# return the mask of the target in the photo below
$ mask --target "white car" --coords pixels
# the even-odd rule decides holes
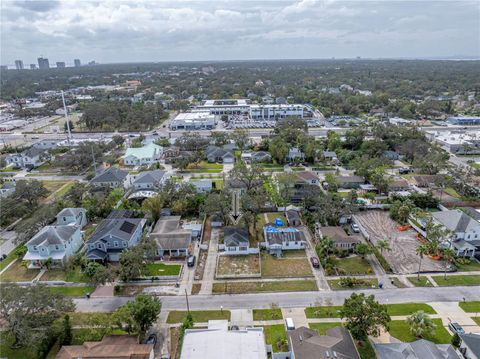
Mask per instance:
[[[358,233],[360,232],[360,228],[359,228],[358,224],[354,223],[351,224],[351,230],[352,228],[353,232]]]

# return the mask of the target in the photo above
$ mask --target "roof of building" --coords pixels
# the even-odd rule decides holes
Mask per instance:
[[[335,178],[338,182],[343,183],[364,183],[365,181],[366,180],[362,177],[358,176],[353,175],[355,176],[336,176]]]
[[[285,229],[279,228],[274,231],[272,231],[265,229],[264,234],[265,232],[265,240],[270,244],[281,244],[284,242],[297,242],[306,241],[304,233],[300,231],[294,230],[290,228]]]
[[[417,184],[417,185],[422,186],[428,186],[431,184],[435,184],[435,183],[440,177],[437,175],[414,175],[416,176],[412,176],[412,177]]]
[[[71,238],[74,233],[78,230],[79,226],[69,226],[61,225],[59,226],[47,226],[43,227],[40,231],[27,242],[27,245],[63,245],[67,240]]]
[[[452,346],[448,344],[436,344],[435,343],[423,339],[408,343],[398,343],[378,344],[374,344],[376,353],[377,353],[379,359],[458,359],[460,358],[456,353]]]
[[[92,235],[88,241],[88,243],[93,243],[103,239],[108,236],[115,237],[127,241],[131,239],[133,234],[139,226],[143,226],[146,220],[138,218],[115,218],[111,219],[104,219],[97,227],[95,231]]]
[[[267,355],[263,328],[248,328],[244,330],[228,330],[228,322],[220,323],[212,323],[217,321],[209,321],[208,329],[186,329],[180,359],[198,359],[202,358],[215,359],[221,359],[225,358],[234,359],[266,359]]]
[[[323,151],[323,156],[327,158],[332,158],[337,157],[336,152],[332,151]]]
[[[319,229],[323,237],[326,237],[331,238],[334,242],[339,243],[360,243],[360,240],[355,236],[349,236],[342,227],[338,226],[328,226],[324,227],[320,227]]]
[[[80,358],[85,359],[110,359],[114,358],[123,359],[149,359],[154,347],[152,344],[139,344],[137,336],[129,335],[111,335],[103,337],[102,341],[96,342],[84,342],[83,345],[77,345],[63,346],[56,356],[56,359],[76,359]]]
[[[91,183],[117,182],[119,182],[123,181],[127,176],[128,174],[128,171],[121,170],[114,167],[111,167],[91,180]]]
[[[151,170],[153,171],[148,171],[142,172],[136,176],[134,182],[133,180],[133,184],[157,183],[163,179],[165,172],[160,170]]]
[[[465,213],[458,209],[453,209],[455,210],[441,211],[432,213],[432,217],[439,222],[448,229],[454,232],[465,232],[471,229],[479,227],[479,223],[475,220]]]
[[[298,178],[304,181],[310,182],[313,181],[318,181],[319,179],[319,178],[314,172],[308,171],[297,171],[296,174]]]
[[[480,335],[471,333],[472,334],[459,334],[460,337],[463,343],[478,357],[480,357]]]
[[[168,250],[185,249],[190,245],[192,234],[192,230],[182,228],[180,222],[181,216],[162,216],[157,222],[149,237],[155,241],[160,249]]]
[[[224,242],[225,246],[230,247],[235,247],[243,245],[249,245],[249,236],[247,228],[230,226],[224,227]]]
[[[149,142],[149,143],[141,147],[131,147],[127,149],[125,155],[122,157],[125,158],[131,156],[138,158],[152,158],[156,156],[162,152],[162,146],[160,146],[152,142]]]
[[[287,332],[288,334],[291,350],[296,358],[308,359],[321,358],[356,359],[361,359],[349,331],[344,328],[339,326],[328,329],[326,335],[319,335],[317,331],[304,327],[300,327],[294,330]]]
[[[0,188],[3,189],[15,189],[16,187],[16,183],[12,181],[13,182],[6,182],[2,185],[1,186]]]
[[[45,152],[45,149],[40,148],[36,147],[32,147],[22,152],[22,155],[25,156],[32,158],[30,157],[35,157],[40,155]]]
[[[472,207],[461,207],[460,209],[466,213],[472,218],[478,221],[480,221],[480,211]]]
[[[409,182],[404,179],[396,179],[389,183],[389,188],[409,188]]]
[[[76,217],[77,215],[81,213],[85,213],[87,211],[83,208],[64,208],[64,209],[60,211],[57,215],[57,217],[63,217],[72,216]]]
[[[300,216],[298,211],[293,209],[290,209],[286,211],[286,215],[287,221],[296,220],[301,220]]]

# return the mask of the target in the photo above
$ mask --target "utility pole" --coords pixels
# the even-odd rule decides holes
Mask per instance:
[[[93,162],[94,170],[95,177],[97,173],[97,171],[95,157],[93,149],[93,145],[91,145],[91,150]]]
[[[186,302],[187,306],[187,313],[190,314],[189,306],[188,295],[186,287],[185,289]]]
[[[67,141],[69,146],[70,146],[71,136],[69,121],[68,117],[66,104],[65,101],[63,89],[61,92],[63,105],[64,109],[64,111],[67,127],[68,134]]]

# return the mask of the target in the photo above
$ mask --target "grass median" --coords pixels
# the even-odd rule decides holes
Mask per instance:
[[[218,282],[213,284],[213,293],[218,293],[236,294],[245,293],[268,292],[281,292],[304,291],[316,291],[318,288],[314,280],[292,280],[290,281],[280,281],[258,282]]]
[[[441,276],[432,276],[433,280],[440,286],[475,286],[480,285],[480,275],[453,275],[445,277]]]
[[[464,311],[470,313],[476,313],[480,312],[480,301],[471,301],[469,302],[460,302],[459,305],[463,310]]]
[[[272,308],[274,309],[253,309],[253,321],[258,321],[279,320],[283,318],[282,315],[281,309],[277,308]]]
[[[190,311],[194,322],[199,323],[207,322],[210,320],[230,320],[230,311],[226,310],[220,311],[222,310],[210,310],[208,311]],[[167,319],[167,323],[172,324],[176,323],[180,323],[184,321],[187,315],[188,311],[170,311]]]

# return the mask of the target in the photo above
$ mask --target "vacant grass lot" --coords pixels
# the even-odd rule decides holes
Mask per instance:
[[[114,295],[117,296],[135,296],[138,294],[142,293],[142,291],[146,288],[154,286],[152,285],[117,285],[115,286]]]
[[[417,280],[417,276],[413,277],[408,277],[408,279],[414,286],[421,287],[431,287],[433,286],[426,276],[420,276],[419,280],[418,278]]]
[[[13,282],[30,281],[34,279],[38,275],[40,271],[37,269],[28,269],[24,266],[21,265],[21,261],[18,260],[10,266],[5,272],[0,275],[0,282]]]
[[[316,291],[318,288],[314,280],[295,280],[291,281],[259,282],[229,282],[213,283],[213,293],[222,293],[235,294],[244,293],[267,292],[279,292],[302,291]]]
[[[415,312],[421,310],[428,314],[436,314],[436,311],[432,307],[427,304],[421,303],[405,303],[403,304],[388,304],[387,307],[388,314],[391,316],[397,316],[410,315]]]
[[[305,308],[305,313],[307,318],[338,318],[340,317],[339,312],[342,308],[342,306],[321,306],[317,307],[309,307]]]
[[[342,326],[342,323],[334,322],[327,322],[323,323],[309,323],[309,326],[310,328],[318,331],[319,335],[326,335],[327,330],[331,328]]]
[[[81,268],[77,267],[73,270],[67,271],[59,269],[52,269],[48,270],[44,273],[40,279],[40,281],[59,281],[74,282],[78,283],[83,282],[89,282],[89,279],[81,272]]]
[[[73,287],[50,287],[50,291],[54,293],[60,293],[66,296],[71,296],[80,297],[84,296],[88,293],[92,293],[95,289],[95,287],[93,286],[77,286]]]
[[[458,265],[458,270],[459,272],[464,271],[480,271],[480,263],[477,262],[472,260],[469,264],[464,264]]]
[[[231,275],[231,276],[242,275],[247,275],[260,274],[260,264],[259,255],[239,255],[237,256],[221,255],[218,260],[217,274],[220,276]]]
[[[253,309],[253,320],[256,321],[274,320],[278,320],[282,319],[282,314],[281,309],[277,308],[273,308],[275,309]]]
[[[288,351],[287,339],[285,327],[282,323],[278,325],[263,326],[264,331],[266,343],[272,345],[272,352],[283,352]]]
[[[230,311],[224,310],[223,311],[217,310],[211,311],[190,311],[194,322],[208,322],[208,320],[230,320]],[[176,323],[180,323],[184,321],[187,315],[187,311],[170,311],[167,319],[167,323],[172,324]]]
[[[185,172],[202,173],[220,173],[223,169],[223,164],[213,163],[209,163],[205,161],[201,161],[201,162],[197,164],[193,164],[189,165]]]
[[[475,313],[480,312],[480,301],[472,301],[468,302],[459,302],[459,306],[466,312],[471,313]]]
[[[453,276],[447,276],[446,279],[442,276],[432,276],[433,280],[440,286],[473,286],[480,285],[480,275],[457,275]]]
[[[418,339],[411,333],[410,328],[407,322],[403,320],[395,320],[390,322],[389,327],[389,333],[396,338],[404,342],[412,342]],[[443,325],[440,319],[432,319],[437,326],[436,330],[433,336],[423,338],[438,344],[450,344],[451,336],[447,330]]]
[[[371,287],[378,288],[378,279],[361,279],[362,283],[354,286],[355,287],[344,287],[340,285],[340,280],[328,280],[329,285],[331,289],[336,290],[357,289],[369,289],[373,288]]]
[[[148,273],[148,275],[153,276],[178,276],[180,272],[181,268],[181,265],[175,264],[153,263],[147,265]]]
[[[65,185],[72,181],[66,180],[44,180],[42,182],[44,186],[49,192],[50,194],[58,190]]]
[[[343,258],[339,258],[336,262],[336,267],[339,275],[343,275],[347,276],[356,275],[372,274],[373,270],[368,261],[360,256],[352,256],[354,257]]]
[[[313,276],[311,269],[310,263],[306,257],[301,257],[295,258],[291,257],[281,258],[277,258],[271,255],[266,253],[262,253],[262,259],[261,264],[263,277],[273,277],[277,278],[282,277],[309,277]]]

